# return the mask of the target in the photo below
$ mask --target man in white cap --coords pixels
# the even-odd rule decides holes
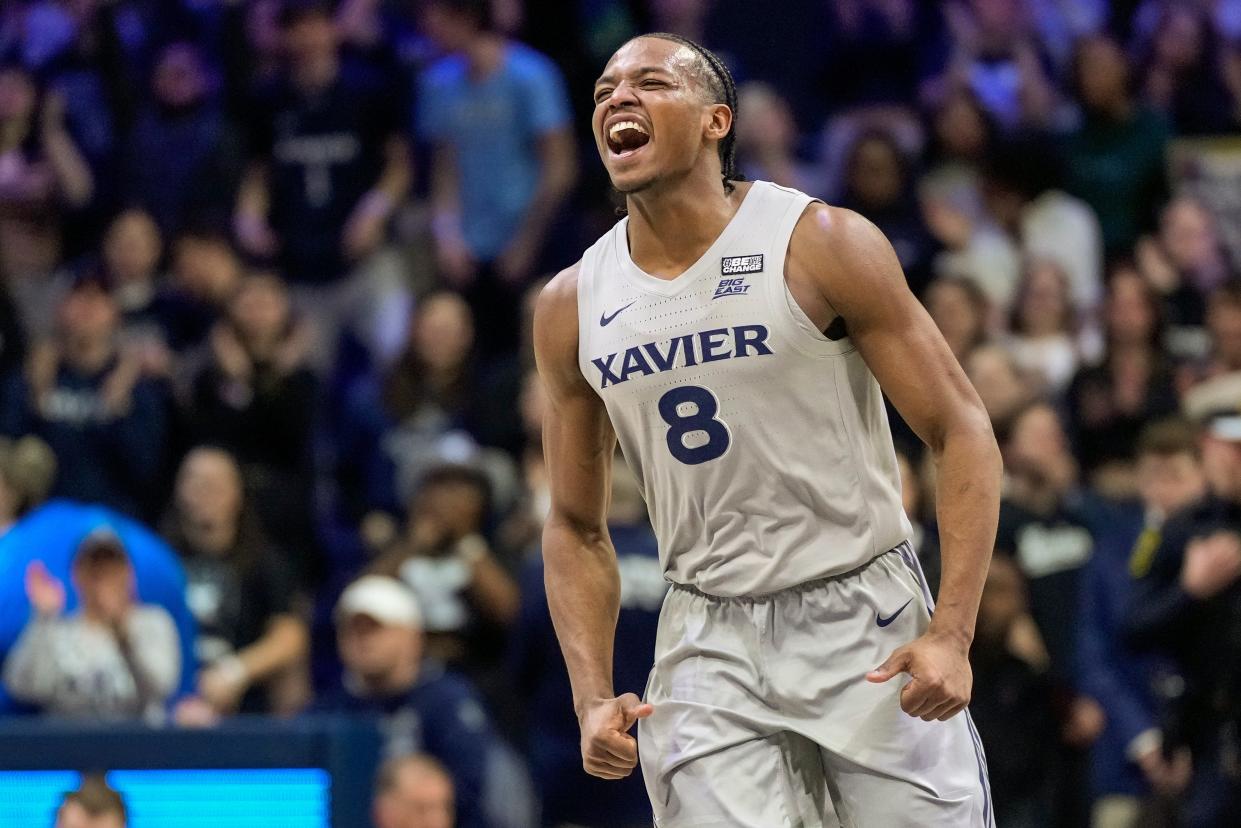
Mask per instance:
[[[1165,733],[1164,755],[1185,747],[1192,755],[1193,777],[1182,808],[1181,824],[1194,828],[1226,824],[1241,804],[1241,777],[1234,758],[1241,749],[1241,410],[1231,409],[1208,417],[1202,433],[1202,454],[1211,494],[1166,522],[1161,542],[1153,556],[1149,571],[1139,582],[1128,612],[1129,639],[1140,648],[1157,649],[1173,657],[1185,679],[1185,691],[1171,703],[1172,724]]]
[[[451,776],[457,791],[459,828],[484,828],[492,824],[485,812],[489,774],[500,744],[476,690],[465,678],[446,671],[439,663],[423,659],[422,615],[413,592],[400,580],[382,575],[364,575],[345,588],[335,608],[339,653],[345,671],[341,688],[319,699],[314,708],[319,712],[347,713],[380,717],[387,757],[425,753],[440,761]]]

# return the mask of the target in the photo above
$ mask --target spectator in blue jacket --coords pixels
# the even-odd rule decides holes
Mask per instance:
[[[520,802],[511,798],[511,777],[502,770],[506,752],[473,685],[434,662],[423,660],[422,613],[413,592],[397,579],[379,575],[366,575],[353,582],[342,594],[335,609],[340,657],[345,669],[341,688],[318,699],[316,711],[373,716],[379,718],[387,756],[424,752],[441,762],[450,774],[457,792],[459,828],[495,828],[530,824]]]
[[[160,386],[143,377],[141,362],[123,354],[117,344],[121,313],[108,285],[93,271],[77,281],[59,305],[57,341],[33,353],[25,377],[12,377],[0,395],[0,433],[14,436],[35,433],[51,446],[60,465],[53,495],[107,505],[132,515],[141,515],[151,508],[152,484],[162,473],[168,432],[166,398]]]
[[[1158,545],[1145,561],[1146,572],[1135,583],[1125,613],[1126,638],[1136,649],[1157,651],[1173,660],[1181,676],[1175,693],[1165,693],[1164,756],[1171,760],[1170,784],[1174,789],[1188,787],[1178,807],[1177,824],[1192,828],[1213,828],[1233,823],[1241,800],[1241,781],[1235,772],[1241,719],[1241,595],[1241,417],[1234,408],[1211,415],[1203,430],[1200,443],[1210,494],[1178,512],[1164,525]]]
[[[1150,659],[1131,650],[1124,641],[1125,612],[1134,590],[1134,579],[1146,576],[1160,542],[1162,525],[1169,516],[1205,496],[1206,482],[1194,429],[1187,423],[1170,419],[1147,426],[1138,444],[1137,475],[1140,500],[1125,503],[1096,501],[1085,511],[1096,545],[1082,575],[1080,622],[1077,627],[1080,690],[1100,703],[1106,715],[1106,727],[1091,749],[1091,776],[1095,819],[1102,824],[1118,824],[1109,820],[1134,820],[1141,806],[1141,798],[1151,790],[1165,790],[1172,769],[1164,759],[1157,707],[1152,691],[1156,671]]]

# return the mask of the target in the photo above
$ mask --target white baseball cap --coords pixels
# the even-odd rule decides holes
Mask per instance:
[[[1232,442],[1241,442],[1241,413],[1236,414],[1218,414],[1211,419],[1207,426],[1208,433],[1216,439]]]
[[[423,625],[422,616],[417,600],[412,590],[396,578],[379,575],[368,575],[360,578],[345,589],[335,607],[334,615],[338,623],[351,616],[366,615],[385,625],[421,629]]]

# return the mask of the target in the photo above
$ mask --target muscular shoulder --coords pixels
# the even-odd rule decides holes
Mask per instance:
[[[800,302],[808,294],[818,295],[834,312],[849,318],[859,310],[907,289],[902,270],[890,243],[876,226],[854,211],[815,202],[807,206],[793,232],[786,265],[786,277]]]
[[[553,384],[582,381],[577,366],[578,328],[578,289],[580,266],[579,262],[559,272],[548,282],[537,299],[534,318],[534,345],[540,373],[546,381]]]

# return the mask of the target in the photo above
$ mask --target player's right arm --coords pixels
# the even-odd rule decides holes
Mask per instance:
[[[626,732],[652,709],[631,692],[615,698],[612,679],[614,633],[619,610],[619,571],[606,524],[615,436],[602,401],[583,377],[578,366],[577,264],[558,274],[543,291],[535,308],[534,333],[536,360],[548,399],[543,431],[544,452],[549,474],[552,506],[542,534],[545,577],[550,612],[570,676],[575,709],[582,731],[582,752],[585,771],[604,778],[622,778],[630,773],[637,762],[636,741]]]

